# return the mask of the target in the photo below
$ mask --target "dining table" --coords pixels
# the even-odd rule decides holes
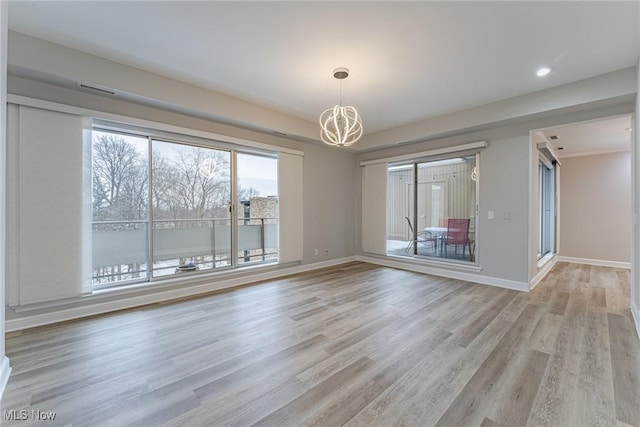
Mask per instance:
[[[439,244],[436,243],[435,250],[436,256],[438,256],[438,252],[442,253],[442,245],[443,239],[446,234],[448,230],[448,227],[442,227],[434,226],[432,227],[425,227],[422,231],[430,233],[435,236],[437,241]]]

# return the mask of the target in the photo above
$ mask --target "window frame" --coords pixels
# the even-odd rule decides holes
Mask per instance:
[[[412,253],[402,254],[398,254],[386,248],[386,255],[390,256],[446,265],[473,267],[479,267],[480,263],[480,255],[478,249],[478,243],[480,239],[479,213],[480,193],[480,149],[475,149],[464,151],[449,151],[432,155],[425,156],[421,156],[409,159],[405,157],[399,162],[387,162],[387,174],[389,168],[401,166],[411,166],[413,183],[409,203],[410,216],[413,227],[413,240],[416,241],[418,236],[417,216],[418,214],[418,186],[419,182],[418,171],[418,165],[421,164],[474,156],[475,158],[476,175],[475,184],[475,196],[473,200],[473,229],[470,228],[470,233],[473,232],[474,237],[469,244],[469,251],[474,255],[469,257],[469,261],[452,259],[440,256],[434,256],[422,254],[418,254],[414,244]],[[473,252],[471,252],[471,247],[472,243],[474,248]],[[388,236],[388,230],[386,230],[384,235]]]
[[[556,254],[557,236],[557,184],[556,180],[557,172],[557,161],[548,159],[542,152],[539,152],[538,173],[538,249],[537,257],[538,263],[544,258],[551,257]]]
[[[115,282],[91,284],[92,291],[103,291],[119,289],[123,287],[135,285],[150,285],[161,282],[182,278],[184,273],[177,273],[158,276],[153,275],[153,226],[154,222],[153,211],[153,141],[228,152],[230,156],[230,214],[229,218],[231,232],[230,245],[231,257],[229,265],[215,268],[215,259],[212,268],[194,271],[184,275],[185,278],[221,272],[227,272],[249,268],[280,264],[280,245],[278,241],[277,256],[273,259],[262,260],[254,262],[238,263],[238,233],[239,226],[237,218],[238,207],[237,162],[237,154],[255,155],[272,158],[279,162],[278,151],[259,147],[247,146],[195,136],[112,122],[102,119],[92,119],[91,132],[96,131],[135,137],[147,139],[148,194],[147,205],[147,266],[146,271],[147,277],[138,279],[128,279]],[[277,215],[278,231],[281,225],[279,209]],[[92,282],[94,277],[92,272]]]

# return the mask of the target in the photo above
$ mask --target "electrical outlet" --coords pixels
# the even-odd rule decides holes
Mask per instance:
[[[318,256],[319,254],[319,249],[315,249],[315,256]]]
[[[494,218],[494,211],[488,211],[488,218],[489,220],[493,220]]]

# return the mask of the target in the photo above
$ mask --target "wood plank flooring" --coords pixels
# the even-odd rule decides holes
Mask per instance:
[[[640,426],[640,346],[629,311],[629,270],[560,263],[530,294],[359,263],[352,263],[208,296],[8,334],[7,352],[14,370],[0,406],[4,425],[141,426],[288,426],[307,425],[340,426]],[[37,421],[32,413],[55,412],[55,421]]]

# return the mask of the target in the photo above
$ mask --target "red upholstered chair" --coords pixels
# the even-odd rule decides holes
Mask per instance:
[[[458,255],[458,246],[462,246],[462,256],[465,257],[465,248],[468,248],[470,253],[469,229],[470,225],[470,219],[448,218],[447,231],[443,238],[443,242],[445,253],[445,257],[447,257],[447,247],[453,245],[455,255]]]

